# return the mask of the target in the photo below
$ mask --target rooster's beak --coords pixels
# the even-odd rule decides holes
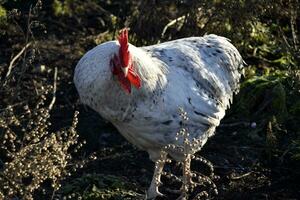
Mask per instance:
[[[122,70],[125,76],[126,78],[128,74],[128,67],[121,67]]]

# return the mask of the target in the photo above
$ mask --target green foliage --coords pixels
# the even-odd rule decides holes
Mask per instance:
[[[291,107],[289,111],[290,114],[296,117],[299,116],[300,116],[300,100],[296,100],[296,101]]]
[[[300,96],[296,88],[292,89],[290,83],[290,75],[285,72],[281,72],[277,71],[268,75],[258,76],[254,76],[245,81],[241,86],[241,90],[239,94],[235,97],[235,103],[234,107],[229,112],[234,115],[241,115],[243,120],[248,121],[258,121],[261,127],[265,127],[267,123],[275,117],[278,123],[283,124],[292,123],[292,121],[296,121],[293,123],[298,123],[299,119],[299,106],[300,104],[298,99]]]
[[[54,0],[52,5],[55,17],[56,16],[65,16],[72,17],[75,13],[78,14],[82,13],[84,11],[84,7],[80,5],[82,5],[81,1],[75,0],[68,0],[62,1],[58,0]]]
[[[294,140],[292,144],[295,146],[294,151],[291,157],[293,158],[291,159],[297,160],[299,163],[300,161],[300,139],[297,140]],[[300,167],[300,162],[299,164]]]
[[[233,112],[239,113],[243,113],[242,117],[243,116],[248,120],[258,121],[262,121],[266,122],[269,121],[270,117],[275,116],[282,122],[286,119],[287,115],[286,98],[286,92],[283,83],[287,77],[282,74],[275,74],[268,76],[255,76],[251,78],[244,82],[241,86],[241,90],[237,97],[236,96],[237,101],[235,103],[234,110]]]
[[[78,178],[76,178],[62,188],[61,193],[66,197],[70,197],[74,199],[95,200],[103,200],[112,199],[116,200],[131,199],[139,199],[142,195],[134,191],[134,185],[123,178],[112,175],[96,174],[86,174]]]
[[[5,8],[0,5],[0,27],[6,24],[7,22],[7,12]]]
[[[283,165],[291,169],[297,169],[300,165],[299,159],[300,157],[300,135],[299,131],[300,117],[300,101],[299,103],[300,94],[298,90],[298,86],[291,85],[291,75],[288,73],[283,71],[261,76],[255,76],[247,80],[242,84],[240,93],[236,96],[234,105],[230,112],[231,117],[234,116],[243,121],[256,122],[257,126],[255,130],[249,130],[244,132],[251,140],[264,146],[266,159],[266,164],[273,164],[273,171],[279,170]],[[294,178],[299,176],[296,173]],[[275,165],[280,167],[276,169]]]
[[[70,9],[66,6],[65,6],[63,2],[56,0],[54,0],[53,5],[54,15],[58,16],[61,15],[65,15],[66,13],[70,13]]]

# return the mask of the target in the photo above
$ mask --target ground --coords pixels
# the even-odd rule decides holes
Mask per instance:
[[[100,43],[114,38],[118,29],[123,28],[127,18],[125,9],[120,9],[120,16],[116,17],[119,4],[107,4],[106,10],[112,9],[110,14],[94,1],[77,4],[77,1],[67,1],[63,4],[58,1],[48,1],[41,10],[32,10],[31,19],[34,25],[28,29],[28,5],[20,6],[16,3],[6,3],[0,10],[0,22],[5,19],[3,8],[12,11],[15,5],[21,11],[21,15],[11,12],[8,16],[8,22],[0,32],[0,79],[3,87],[0,91],[3,96],[1,100],[0,113],[9,105],[16,107],[25,103],[36,104],[41,85],[53,85],[55,69],[58,71],[57,82],[56,101],[50,113],[51,131],[70,126],[74,111],[79,110],[79,122],[76,130],[82,140],[86,140],[86,144],[75,158],[81,160],[92,154],[97,156],[97,160],[90,160],[86,164],[61,182],[62,187],[53,194],[51,187],[46,185],[46,194],[43,199],[81,198],[86,199],[144,199],[145,192],[151,181],[154,165],[149,159],[147,153],[139,150],[127,142],[110,123],[102,119],[97,113],[81,104],[72,80],[74,69],[81,56],[90,49]],[[267,26],[255,33],[258,38],[249,41],[242,37],[230,39],[240,48],[249,70],[244,79],[240,94],[236,97],[216,133],[198,154],[212,162],[217,177],[214,181],[218,190],[218,195],[213,194],[209,186],[202,188],[208,191],[210,199],[255,199],[296,200],[300,197],[299,181],[300,135],[298,125],[300,121],[299,93],[295,93],[291,88],[291,76],[287,70],[283,68],[291,55],[284,55],[277,60],[281,46],[272,44],[274,38],[270,37],[266,43],[262,35]],[[144,30],[141,22],[132,25],[130,41],[137,44],[155,44],[162,35],[155,33],[166,24],[154,25],[153,32]],[[32,42],[26,55],[17,60],[12,71],[13,77],[21,82],[12,80],[10,88],[17,93],[10,93],[4,84],[9,63],[28,42]],[[167,188],[179,187],[174,181],[164,178],[161,190],[166,196],[160,199],[174,199],[176,195],[168,193]],[[187,24],[182,31],[167,31],[169,39],[198,34],[200,29],[190,34],[187,28],[192,24]],[[207,174],[207,166],[194,162],[191,169]],[[138,20],[136,8],[139,4],[132,4],[132,20]],[[1,171],[6,157],[0,151]],[[179,170],[175,165],[169,165],[165,171]],[[35,199],[40,199],[43,193],[39,189],[35,195]],[[209,31],[213,33],[229,29],[227,24],[224,29]],[[72,5],[77,12],[71,13]],[[268,49],[272,45],[279,49]],[[262,22],[253,25],[264,26]],[[201,29],[202,33],[206,33],[206,29]],[[161,19],[167,20],[171,15]],[[150,15],[146,13],[141,18]],[[260,20],[264,23],[265,17]],[[278,16],[285,20],[284,16]],[[238,36],[245,34],[241,32]]]

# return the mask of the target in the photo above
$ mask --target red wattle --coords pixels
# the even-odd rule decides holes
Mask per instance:
[[[130,68],[128,71],[128,73],[127,77],[131,84],[134,85],[138,90],[141,86],[141,81],[139,76]]]
[[[124,76],[124,74],[120,74],[122,73],[118,74],[118,79],[120,83],[120,84],[125,91],[130,94],[131,92],[131,84],[127,77]]]

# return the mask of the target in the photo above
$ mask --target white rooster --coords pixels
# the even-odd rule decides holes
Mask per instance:
[[[185,38],[145,47],[136,47],[128,43],[128,29],[122,29],[117,41],[111,41],[98,45],[83,56],[75,68],[74,82],[82,102],[98,112],[102,117],[111,122],[128,141],[148,152],[151,160],[155,162],[161,157],[160,153],[163,147],[169,144],[180,144],[183,140],[176,140],[176,134],[181,126],[181,119],[177,112],[180,106],[190,115],[186,125],[190,132],[189,139],[201,141],[191,154],[201,149],[209,137],[213,135],[233,97],[238,90],[243,67],[243,60],[236,48],[226,38],[214,35],[207,35],[203,37],[193,37]],[[153,198],[162,195],[157,189],[164,163],[157,161],[152,181],[147,193],[148,198]],[[182,152],[171,150],[167,153],[180,162],[184,157]]]

